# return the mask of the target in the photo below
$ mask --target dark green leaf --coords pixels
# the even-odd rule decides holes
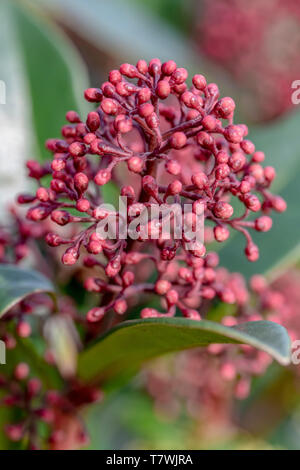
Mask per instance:
[[[19,268],[11,265],[0,265],[0,317],[4,315],[7,311],[28,295],[41,292],[54,293],[54,288],[51,282],[44,276],[41,273],[31,270]]]
[[[190,77],[194,73],[204,72],[209,79],[215,81],[214,77],[218,76],[218,84],[222,86],[224,93],[237,98],[238,90],[234,85],[232,79],[229,80],[228,74],[199,55],[191,41],[165,21],[143,7],[142,2],[134,2],[127,0],[113,0],[102,2],[95,0],[63,0],[51,0],[32,0],[50,10],[65,24],[79,35],[99,49],[109,54],[119,62],[135,62],[142,58],[149,60],[157,56],[162,60],[174,60],[182,67],[186,67],[189,71]],[[177,0],[172,0],[172,9],[177,9]],[[165,6],[163,17],[166,17]]]
[[[32,105],[32,116],[38,154],[41,158],[48,157],[44,146],[46,139],[60,136],[60,130],[65,121],[64,116],[68,110],[73,109],[84,115],[88,109],[83,98],[83,90],[89,86],[85,68],[75,49],[60,30],[40,15],[38,10],[26,7],[27,3],[13,2],[9,1],[19,41],[19,46],[23,59]]]
[[[218,323],[209,321],[195,321],[178,318],[167,318],[163,319],[153,319],[128,321],[115,328],[85,351],[79,357],[79,375],[81,379],[88,382],[98,380],[107,381],[137,370],[144,362],[158,356],[168,353],[201,346],[206,346],[212,343],[241,343],[250,345],[268,353],[280,363],[284,365],[288,364],[290,360],[290,342],[287,332],[282,326],[268,321],[248,322],[235,327],[226,327]]]

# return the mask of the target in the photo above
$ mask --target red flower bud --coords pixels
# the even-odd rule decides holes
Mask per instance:
[[[61,226],[65,225],[70,222],[71,218],[70,214],[68,212],[60,210],[54,210],[51,214],[51,219],[56,223]]]
[[[205,189],[208,185],[208,179],[206,174],[202,172],[197,172],[199,173],[195,173],[192,177],[192,182],[197,188],[201,190]]]
[[[64,265],[68,265],[70,266],[74,264],[75,264],[79,257],[79,254],[78,249],[74,248],[75,247],[71,247],[66,250],[62,257],[62,262]]]
[[[100,89],[96,88],[90,88],[86,90],[85,91],[84,95],[86,100],[90,102],[100,102],[102,99],[102,92]]]
[[[93,132],[97,130],[100,126],[100,118],[98,113],[94,111],[93,111],[89,113],[87,117],[86,123],[89,129]]]
[[[89,181],[87,175],[81,172],[74,174],[74,185],[76,189],[77,189],[79,193],[82,193],[86,191],[88,187]]]
[[[199,75],[194,75],[192,80],[193,84],[198,90],[202,91],[206,88],[207,84],[205,77],[203,75],[197,74]]]
[[[265,232],[269,231],[272,227],[272,220],[270,217],[266,216],[262,216],[255,220],[255,229],[258,231]]]
[[[170,139],[170,144],[172,148],[176,149],[180,149],[186,145],[187,139],[184,133],[182,132],[175,132]]]
[[[119,315],[122,315],[127,311],[128,307],[128,306],[125,300],[121,299],[116,301],[113,307],[114,311]]]
[[[95,307],[93,308],[87,312],[87,321],[92,323],[96,322],[101,321],[105,314],[105,309],[103,308]]]
[[[111,172],[108,170],[106,170],[102,169],[104,170],[99,170],[94,179],[94,181],[97,185],[101,186],[107,183],[111,178]]]
[[[220,201],[216,203],[213,209],[213,212],[216,217],[223,219],[229,219],[233,214],[233,208],[229,203],[222,201]]]

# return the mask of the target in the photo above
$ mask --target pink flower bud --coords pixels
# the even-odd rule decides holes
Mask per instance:
[[[59,225],[63,226],[69,223],[71,219],[71,217],[69,213],[65,211],[61,210],[54,210],[51,214],[51,219],[56,223]]]
[[[224,132],[224,136],[228,142],[235,143],[240,143],[243,139],[243,131],[239,126],[235,125],[230,125],[226,127]]]
[[[161,295],[165,295],[171,288],[171,284],[169,281],[161,279],[162,280],[158,280],[155,285],[155,290],[157,294]]]
[[[71,123],[80,123],[81,121],[80,117],[76,111],[68,111],[66,114],[66,120]]]
[[[265,232],[269,231],[272,227],[272,223],[273,223],[271,218],[267,216],[262,216],[255,220],[255,229],[258,231]]]
[[[62,244],[62,240],[57,234],[53,233],[48,233],[45,238],[46,243],[50,246],[52,247],[56,247],[61,245]]]
[[[128,169],[133,172],[136,173],[141,173],[143,169],[144,165],[144,160],[139,157],[130,157],[127,163],[128,165]]]
[[[102,252],[103,250],[102,244],[100,241],[96,240],[90,240],[87,246],[87,249],[89,253],[94,254],[98,254]]]
[[[120,70],[113,70],[109,72],[109,81],[114,85],[115,85],[119,82],[122,81],[122,77],[120,72],[118,71]]]
[[[219,218],[224,219],[229,219],[233,214],[233,208],[229,203],[222,201],[218,201],[214,206],[213,211],[214,215]]]
[[[192,80],[193,84],[198,90],[202,91],[206,88],[207,84],[205,77],[203,75],[197,74],[199,75],[194,75]]]
[[[160,314],[159,313],[156,309],[152,308],[143,308],[140,315],[142,319],[151,318],[155,318],[159,317]]]
[[[171,88],[168,81],[166,80],[160,80],[157,85],[156,89],[156,93],[159,98],[161,99],[165,99],[170,95],[171,89]]]
[[[192,182],[197,188],[201,190],[205,189],[208,185],[208,179],[206,174],[202,172],[199,172],[192,175]]]
[[[21,440],[23,436],[23,426],[20,424],[15,424],[13,425],[8,425],[5,427],[5,431],[7,436],[11,441],[16,442]]]
[[[232,115],[235,109],[235,103],[233,99],[229,97],[223,97],[217,104],[215,108],[216,111],[218,115],[219,116],[223,119],[227,119],[228,117]]]
[[[243,168],[247,162],[246,158],[244,154],[240,152],[234,152],[230,158],[229,159],[229,164],[233,171],[236,172],[237,172],[243,169]]]
[[[162,71],[164,75],[171,76],[175,71],[177,67],[176,63],[174,61],[170,60],[162,64]]]
[[[41,389],[42,385],[40,380],[36,378],[33,378],[28,381],[27,386],[28,392],[30,396],[34,396],[38,394]]]
[[[201,122],[202,125],[205,130],[212,131],[216,128],[217,124],[217,121],[214,116],[208,115],[204,117]]]
[[[229,238],[230,234],[230,232],[227,227],[221,226],[218,226],[214,227],[214,236],[217,242],[223,242],[225,241]]]
[[[130,271],[126,271],[126,272],[122,274],[122,279],[124,288],[125,287],[127,287],[133,284],[135,278],[134,273]]]
[[[221,164],[226,163],[227,163],[229,159],[229,155],[224,151],[221,151],[217,153],[216,157],[217,163]]]
[[[232,381],[236,376],[236,369],[233,363],[229,362],[222,364],[220,371],[222,378],[228,381]]]
[[[25,338],[30,336],[31,332],[31,328],[30,324],[24,321],[20,321],[17,326],[17,328],[16,330],[19,337]]]
[[[261,204],[257,196],[247,193],[246,195],[245,193],[243,200],[247,208],[249,208],[251,211],[256,212],[260,210],[261,208]]]
[[[275,179],[276,175],[276,172],[274,168],[270,166],[264,168],[264,175],[265,179],[269,182],[271,182]]]
[[[81,212],[87,212],[90,208],[90,204],[89,200],[88,200],[84,198],[80,198],[76,203],[76,209]]]
[[[99,170],[94,179],[94,181],[97,185],[101,186],[104,185],[110,181],[111,177],[111,172],[108,170],[106,170],[102,169],[104,170]]]
[[[257,293],[261,293],[265,290],[267,286],[267,282],[265,278],[261,275],[255,275],[251,277],[250,284],[252,290]]]
[[[170,139],[170,144],[172,148],[176,149],[180,149],[186,145],[187,139],[184,133],[182,132],[175,132]]]
[[[155,129],[159,127],[159,119],[156,113],[153,112],[153,113],[147,116],[146,118],[146,122],[149,128],[151,129]]]
[[[55,171],[60,171],[64,170],[65,166],[66,166],[65,161],[61,158],[56,158],[52,161],[51,166],[52,170]]]
[[[127,311],[128,307],[128,306],[125,300],[124,300],[121,299],[116,301],[113,307],[114,311],[119,315],[122,315]]]
[[[151,90],[148,88],[142,88],[138,91],[137,98],[138,98],[138,102],[140,105],[144,103],[145,103],[150,100],[151,96]]]
[[[264,161],[265,157],[265,156],[264,152],[258,151],[257,151],[253,154],[252,159],[252,161],[258,163],[260,163]]]
[[[143,103],[145,104],[141,104],[138,108],[139,115],[144,118],[151,116],[154,111],[154,108],[152,104],[148,103]]]
[[[273,196],[271,200],[272,207],[275,211],[279,212],[283,212],[286,210],[287,206],[286,201],[285,203],[284,199],[279,196]]]
[[[75,247],[71,247],[66,250],[62,257],[62,262],[65,266],[66,265],[70,266],[75,264],[79,257],[79,254],[78,249],[74,248]]]
[[[102,99],[102,92],[100,89],[96,88],[90,88],[86,90],[85,91],[84,95],[86,100],[90,102],[97,102],[99,103]]]
[[[249,242],[246,247],[245,249],[245,253],[249,261],[254,262],[258,260],[259,256],[259,250],[257,246],[252,242]]]
[[[136,67],[130,64],[126,63],[125,63],[120,66],[120,72],[123,76],[124,75],[129,78],[134,78],[138,75]]]
[[[87,187],[88,189],[89,180],[86,174],[79,172],[80,173],[76,173],[74,177],[74,185],[77,190],[81,193],[86,191]]]
[[[97,130],[100,126],[100,119],[99,114],[95,111],[93,111],[89,113],[87,117],[86,123],[89,129],[93,132]]]
[[[247,154],[251,154],[255,152],[255,145],[249,140],[243,140],[240,145],[243,151]]]
[[[105,113],[109,115],[116,115],[118,111],[118,102],[110,98],[104,98],[101,103],[101,108],[103,111]]]
[[[18,380],[23,380],[27,378],[29,374],[29,368],[28,364],[24,363],[19,363],[16,367],[14,371],[15,378]]]
[[[228,165],[224,163],[223,164],[219,164],[216,168],[216,170],[215,175],[217,180],[222,180],[226,178],[230,173],[230,169]]]
[[[145,74],[148,72],[148,66],[146,61],[144,60],[139,60],[136,65],[137,68],[140,73]]]
[[[91,323],[101,321],[105,314],[105,309],[103,308],[95,307],[93,308],[87,312],[87,321]]]
[[[86,145],[80,142],[72,142],[74,143],[70,144],[69,149],[68,149],[70,153],[73,157],[80,157],[85,155],[86,153]]]
[[[180,194],[180,193],[182,190],[182,183],[178,180],[176,180],[169,184],[169,185],[167,189],[167,194],[170,195],[175,195]]]

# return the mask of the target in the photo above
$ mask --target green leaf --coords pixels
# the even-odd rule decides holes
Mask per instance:
[[[287,365],[290,361],[290,341],[286,330],[280,325],[267,321],[248,322],[234,327],[226,327],[218,323],[209,321],[196,321],[179,318],[167,318],[163,319],[152,319],[128,321],[113,329],[80,354],[79,359],[78,374],[83,381],[90,382],[100,380],[105,383],[127,374],[134,372],[146,361],[164,354],[168,353],[201,346],[206,346],[212,343],[229,343],[248,344],[268,353],[282,365]]]
[[[20,268],[10,265],[0,265],[0,317],[4,315],[7,311],[27,296],[31,294],[43,292],[52,293],[54,292],[54,288],[50,280],[38,272],[31,270]]]
[[[0,149],[0,184],[1,216],[8,216],[5,212],[6,204],[11,203],[14,194],[26,190],[25,169],[25,160],[30,154],[32,143],[32,135],[30,127],[30,101],[28,97],[26,79],[21,55],[19,49],[19,44],[15,29],[14,19],[9,3],[4,0],[0,2],[0,16],[1,20],[0,37],[0,79],[2,84],[1,89],[4,94],[1,98],[0,111],[1,144]],[[4,100],[6,104],[1,104]]]
[[[29,92],[31,96],[33,126],[36,138],[37,156],[42,159],[48,156],[45,147],[45,140],[51,137],[60,137],[60,130],[65,121],[65,115],[68,110],[72,109],[85,115],[89,108],[83,97],[83,90],[88,87],[88,81],[86,69],[76,50],[59,28],[55,26],[47,19],[41,15],[39,9],[34,8],[26,2],[13,0],[9,2],[16,32],[19,40],[19,49],[22,56]]]
[[[64,115],[67,110],[72,109],[85,113],[88,108],[84,105],[83,90],[88,87],[88,82],[85,67],[76,50],[62,32],[39,14],[39,10],[33,9],[31,5],[28,9],[28,1],[14,0],[1,0],[0,5],[1,26],[0,31],[0,84],[2,93],[4,87],[6,104],[2,104],[3,95],[0,99],[0,119],[1,135],[0,158],[0,216],[6,216],[5,208],[7,204],[11,202],[15,194],[28,191],[29,181],[26,177],[25,161],[32,158],[43,159],[47,154],[43,144],[48,137],[60,137],[60,126],[64,123]]]
[[[117,64],[124,62],[134,63],[141,58],[148,60],[158,56],[163,61],[172,59],[189,70],[190,77],[195,73],[204,72],[209,80],[213,80],[213,76],[218,77],[218,84],[222,86],[223,92],[237,98],[239,91],[225,71],[203,58],[195,50],[194,44],[175,28],[143,6],[143,2],[133,2],[129,0],[112,0],[108,1],[90,0],[52,0],[31,0],[32,2],[43,6],[52,12],[69,28],[100,50],[115,58]],[[176,9],[177,0],[172,0],[172,9]],[[164,7],[164,18],[166,14],[165,8],[167,8],[170,15],[170,7]]]

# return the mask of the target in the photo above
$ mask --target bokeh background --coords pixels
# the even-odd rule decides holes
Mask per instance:
[[[292,103],[292,83],[300,78],[300,0],[130,0],[2,0],[0,4],[0,80],[4,82],[6,90],[5,104],[0,104],[0,217],[4,218],[7,205],[17,193],[28,187],[24,168],[26,159],[47,159],[44,143],[47,138],[59,136],[66,111],[72,109],[85,113],[89,110],[83,98],[83,90],[90,86],[96,87],[106,80],[108,71],[122,63],[159,57],[162,61],[172,59],[192,73],[201,73],[220,86],[223,96],[232,96],[237,102],[238,120],[249,125],[251,138],[259,148],[266,152],[268,164],[275,166],[278,175],[274,189],[288,201],[288,211],[274,220],[274,229],[260,240],[261,260],[254,265],[241,258],[242,240],[237,240],[220,251],[221,261],[229,270],[243,272],[247,278],[256,272],[267,274],[273,281],[293,269],[293,281],[288,277],[287,288],[293,287],[291,298],[294,314],[300,318],[298,265],[300,258],[299,233],[300,125],[300,106]],[[137,377],[119,391],[112,393],[103,405],[95,405],[82,415],[91,436],[90,449],[148,449],[253,448],[277,448],[300,449],[300,396],[299,365],[284,369],[273,363],[264,375],[255,379],[249,396],[243,400],[233,399],[229,386],[212,385],[218,393],[203,392],[203,362],[197,361],[197,353],[188,357],[184,354],[164,358],[150,365]]]

